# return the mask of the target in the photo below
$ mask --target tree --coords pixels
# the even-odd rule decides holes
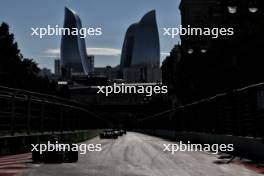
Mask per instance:
[[[16,42],[14,42],[14,34],[9,32],[9,27],[7,23],[2,23],[0,27],[0,85],[5,86],[16,88],[24,89],[32,91],[48,93],[56,93],[57,88],[48,78],[44,78],[39,76],[40,69],[35,61],[31,59],[24,58],[20,51]]]

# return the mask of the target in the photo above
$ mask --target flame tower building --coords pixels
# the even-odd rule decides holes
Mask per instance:
[[[65,77],[69,77],[73,74],[82,75],[88,75],[90,72],[89,58],[87,54],[85,41],[83,37],[79,35],[81,34],[75,35],[71,35],[72,30],[75,29],[81,30],[82,26],[81,21],[77,13],[70,9],[66,7],[65,8],[64,30],[65,29],[69,29],[70,31],[70,35],[63,35],[61,41],[61,49],[60,47],[61,58],[62,76]]]
[[[160,46],[158,29],[156,19],[156,14],[154,9],[143,16],[141,20],[137,23],[132,24],[127,30],[124,41],[122,50],[121,57],[120,67],[123,73],[123,78],[128,82],[159,82],[161,77],[160,68]]]

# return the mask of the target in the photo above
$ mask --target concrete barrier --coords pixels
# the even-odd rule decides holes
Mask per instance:
[[[61,141],[65,141],[75,143],[83,142],[84,141],[92,138],[98,135],[103,130],[99,129],[95,129],[97,130],[89,130],[75,131],[67,132],[41,133],[29,134],[31,135],[23,134],[16,134],[13,136],[4,136],[0,137],[0,156],[2,155],[6,155],[22,153],[29,152],[31,151],[31,144],[36,144],[42,141],[47,141],[51,135],[57,135],[59,136]]]
[[[245,137],[226,135],[221,135],[204,133],[188,132],[180,132],[164,130],[155,130],[137,129],[139,130],[135,130],[135,131],[151,135],[169,139],[171,140],[180,141],[186,142],[189,141],[192,143],[199,144],[233,144],[234,148],[234,152],[231,153],[231,154],[245,158],[246,158],[261,162],[264,162],[264,142],[262,138]]]

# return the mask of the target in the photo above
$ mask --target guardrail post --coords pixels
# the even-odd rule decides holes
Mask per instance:
[[[10,129],[11,135],[14,135],[15,131],[15,102],[16,94],[14,93],[13,93],[12,98],[11,102],[12,100],[11,115],[11,124]]]
[[[31,130],[31,102],[32,98],[31,95],[28,95],[27,100],[27,133],[30,134]]]
[[[64,118],[63,117],[64,113],[63,115],[64,108],[63,105],[60,105],[60,132],[63,132],[63,122]]]
[[[40,120],[40,132],[43,133],[44,131],[44,117],[45,105],[44,100],[41,101],[41,105]]]

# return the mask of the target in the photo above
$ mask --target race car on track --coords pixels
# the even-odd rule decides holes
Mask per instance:
[[[61,142],[61,140],[59,144],[59,140],[58,136],[51,136],[51,138],[50,139],[45,141],[46,142],[40,142],[39,144],[35,144],[35,148],[36,149],[32,150],[32,159],[33,163],[70,163],[77,162],[78,160],[78,151],[73,151],[71,150],[73,147],[71,143]],[[54,147],[61,145],[62,147],[53,148],[54,145]]]
[[[109,129],[107,130],[106,130],[100,133],[100,139],[117,139],[119,135],[117,135],[119,134],[114,131],[110,129]]]

